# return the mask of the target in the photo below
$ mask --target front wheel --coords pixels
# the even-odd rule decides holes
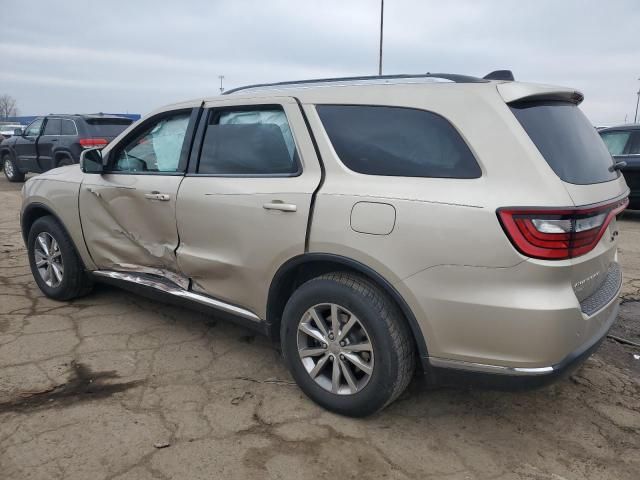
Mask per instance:
[[[39,288],[47,297],[57,300],[68,300],[87,294],[92,288],[92,280],[86,272],[71,239],[67,233],[53,216],[45,216],[36,220],[31,227],[27,241],[29,262],[33,276]]]
[[[281,329],[281,341],[284,358],[295,380],[306,395],[323,407],[340,414],[357,417],[373,414],[395,400],[404,390],[412,378],[415,366],[414,343],[402,314],[391,298],[364,277],[340,272],[320,276],[305,283],[293,293],[284,310]]]
[[[25,174],[19,171],[17,166],[11,157],[7,153],[3,157],[2,161],[4,173],[6,177],[9,182],[23,182],[25,178]]]

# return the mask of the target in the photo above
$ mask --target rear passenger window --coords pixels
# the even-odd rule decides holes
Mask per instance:
[[[363,174],[390,176],[454,178],[477,178],[481,176],[481,171],[472,153],[462,138],[449,122],[439,115],[422,110],[398,107],[374,106],[320,105],[316,107],[325,129],[340,160],[350,169]]]
[[[46,123],[43,135],[52,135],[56,136],[60,135],[61,125],[61,120],[59,119],[48,119]]]
[[[631,138],[629,145],[627,149],[626,154],[631,155],[639,155],[640,153],[640,131],[635,131],[637,132],[634,132]]]
[[[62,120],[61,129],[61,135],[77,135],[77,132],[75,124],[72,120]]]
[[[297,173],[299,169],[294,140],[284,111],[279,107],[270,107],[265,109],[249,110],[211,111],[201,150],[198,173],[214,175],[291,175]]]

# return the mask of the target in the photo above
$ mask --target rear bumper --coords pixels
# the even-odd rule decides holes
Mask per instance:
[[[430,382],[440,385],[463,385],[511,390],[528,389],[544,386],[560,378],[567,376],[577,368],[598,349],[617,317],[620,301],[616,299],[602,312],[606,317],[599,332],[591,340],[569,354],[559,362],[548,366],[528,368],[510,367],[480,364],[477,363],[430,358],[423,359],[423,367],[429,378]]]
[[[603,240],[594,251],[583,257],[560,262],[526,261],[512,267],[496,268],[444,265],[431,268],[395,284],[414,313],[427,344],[428,353],[422,359],[423,369],[437,380],[451,374],[496,377],[523,377],[529,380],[516,380],[510,383],[542,384],[560,375],[595,349],[615,321],[622,278],[611,236]],[[587,297],[580,300],[576,291],[581,280],[591,278],[594,271],[604,272],[606,264],[608,271],[600,286]],[[503,383],[499,382],[489,379],[485,384]]]

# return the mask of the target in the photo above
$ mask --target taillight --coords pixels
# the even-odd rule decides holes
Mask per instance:
[[[79,141],[80,145],[84,148],[88,148],[103,147],[105,146],[109,143],[106,139],[102,138],[81,138]]]
[[[535,258],[551,260],[573,258],[584,254],[592,250],[600,240],[611,220],[628,206],[628,198],[620,201],[598,207],[566,209],[506,208],[497,211],[500,222],[515,248],[524,255]]]

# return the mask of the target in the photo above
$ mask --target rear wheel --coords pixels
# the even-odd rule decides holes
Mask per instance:
[[[68,234],[53,216],[45,216],[36,220],[29,231],[28,240],[28,255],[32,274],[40,290],[48,297],[58,300],[69,300],[86,294],[92,289],[93,283],[82,263]]]
[[[2,159],[4,173],[6,177],[9,182],[20,182],[24,181],[25,177],[24,173],[20,172],[17,166],[9,154],[5,154]]]
[[[73,159],[67,155],[63,155],[58,158],[56,166],[58,167],[67,166],[74,164]]]
[[[358,417],[372,414],[394,401],[405,389],[412,377],[415,365],[413,340],[402,314],[394,302],[376,286],[362,277],[348,273],[332,273],[308,281],[294,292],[284,310],[281,331],[282,350],[286,362],[299,386],[311,399],[325,408],[340,414]]]

